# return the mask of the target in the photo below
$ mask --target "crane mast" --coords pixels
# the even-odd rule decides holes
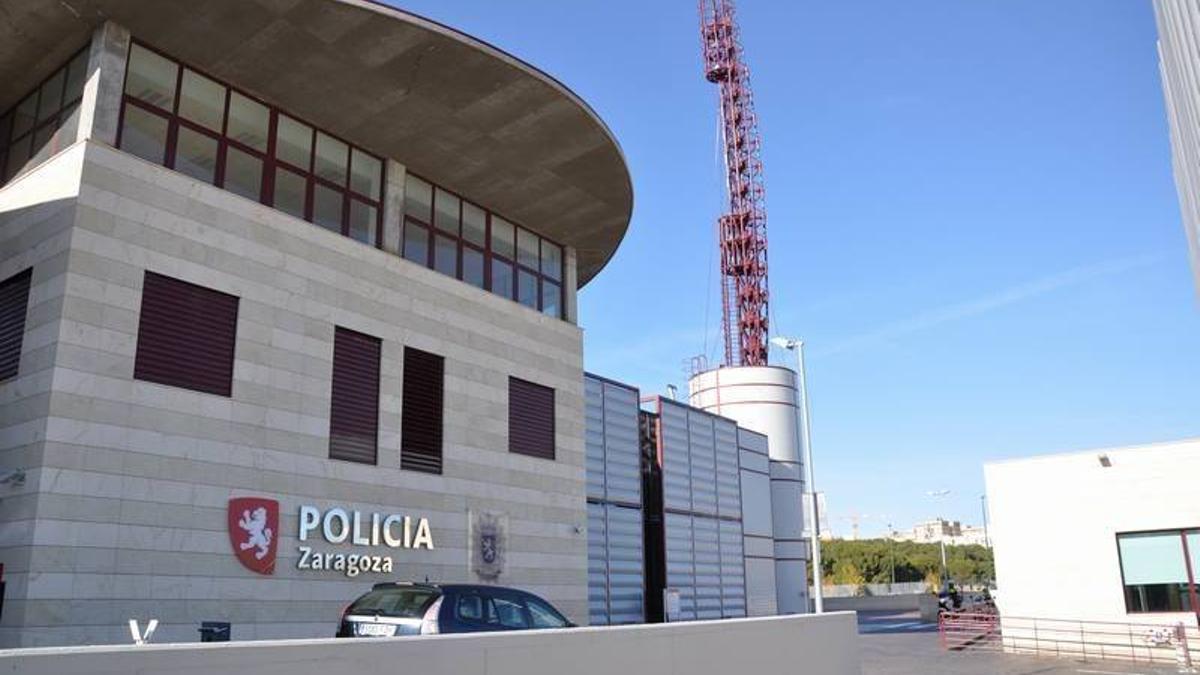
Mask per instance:
[[[699,6],[705,79],[718,85],[729,209],[717,222],[720,257],[722,316],[726,366],[767,366],[768,304],[766,220],[761,147],[749,78],[740,41],[733,0],[699,0]]]

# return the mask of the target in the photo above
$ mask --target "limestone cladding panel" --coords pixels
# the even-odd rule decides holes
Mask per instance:
[[[16,597],[25,617],[19,635],[0,628],[2,644],[51,644],[87,640],[126,641],[128,617],[158,617],[160,639],[194,640],[200,620],[230,620],[237,638],[329,635],[345,603],[383,577],[297,570],[297,517],[300,504],[419,515],[431,519],[435,551],[393,551],[397,570],[388,578],[475,581],[468,564],[468,510],[502,512],[509,518],[503,582],[543,594],[578,622],[586,620],[586,561],[581,330],[396,257],[90,141],[78,151],[82,176],[60,302],[57,336],[43,340],[60,350],[44,429],[36,530],[29,537],[3,536],[23,577]],[[224,398],[132,379],[142,278],[149,269],[240,297],[232,397]],[[335,325],[382,338],[379,466],[327,459],[330,370]],[[402,349],[406,344],[446,356],[445,473],[439,476],[399,470]],[[225,509],[232,496],[262,496],[280,500],[279,557],[274,576],[259,576],[241,567],[229,549]],[[507,452],[507,382],[512,375],[556,389],[556,462]],[[5,238],[20,236],[19,227],[5,227]]]

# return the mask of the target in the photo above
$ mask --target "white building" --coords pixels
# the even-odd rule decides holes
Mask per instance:
[[[994,548],[1000,608],[1004,617],[1028,617],[1140,623],[1197,625],[1196,574],[1200,572],[1200,500],[1196,497],[1195,477],[1200,470],[1200,438],[1175,442],[1056,455],[992,463],[984,466],[991,517],[989,532]]]
[[[1200,290],[1200,130],[1200,48],[1197,27],[1200,23],[1200,4],[1195,0],[1153,0],[1158,25],[1160,66],[1167,111],[1170,126],[1174,171],[1180,203],[1197,289]]]

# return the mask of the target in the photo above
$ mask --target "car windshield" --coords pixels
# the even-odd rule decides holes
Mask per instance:
[[[347,614],[365,614],[404,618],[420,618],[426,605],[439,592],[433,589],[411,588],[384,588],[373,590],[357,600],[350,607]]]

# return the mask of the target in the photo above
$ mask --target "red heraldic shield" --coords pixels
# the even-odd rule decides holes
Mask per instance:
[[[259,574],[270,575],[274,572],[278,545],[279,527],[279,504],[276,500],[254,497],[243,497],[229,499],[227,516],[230,541],[234,552],[239,561],[247,568]]]

